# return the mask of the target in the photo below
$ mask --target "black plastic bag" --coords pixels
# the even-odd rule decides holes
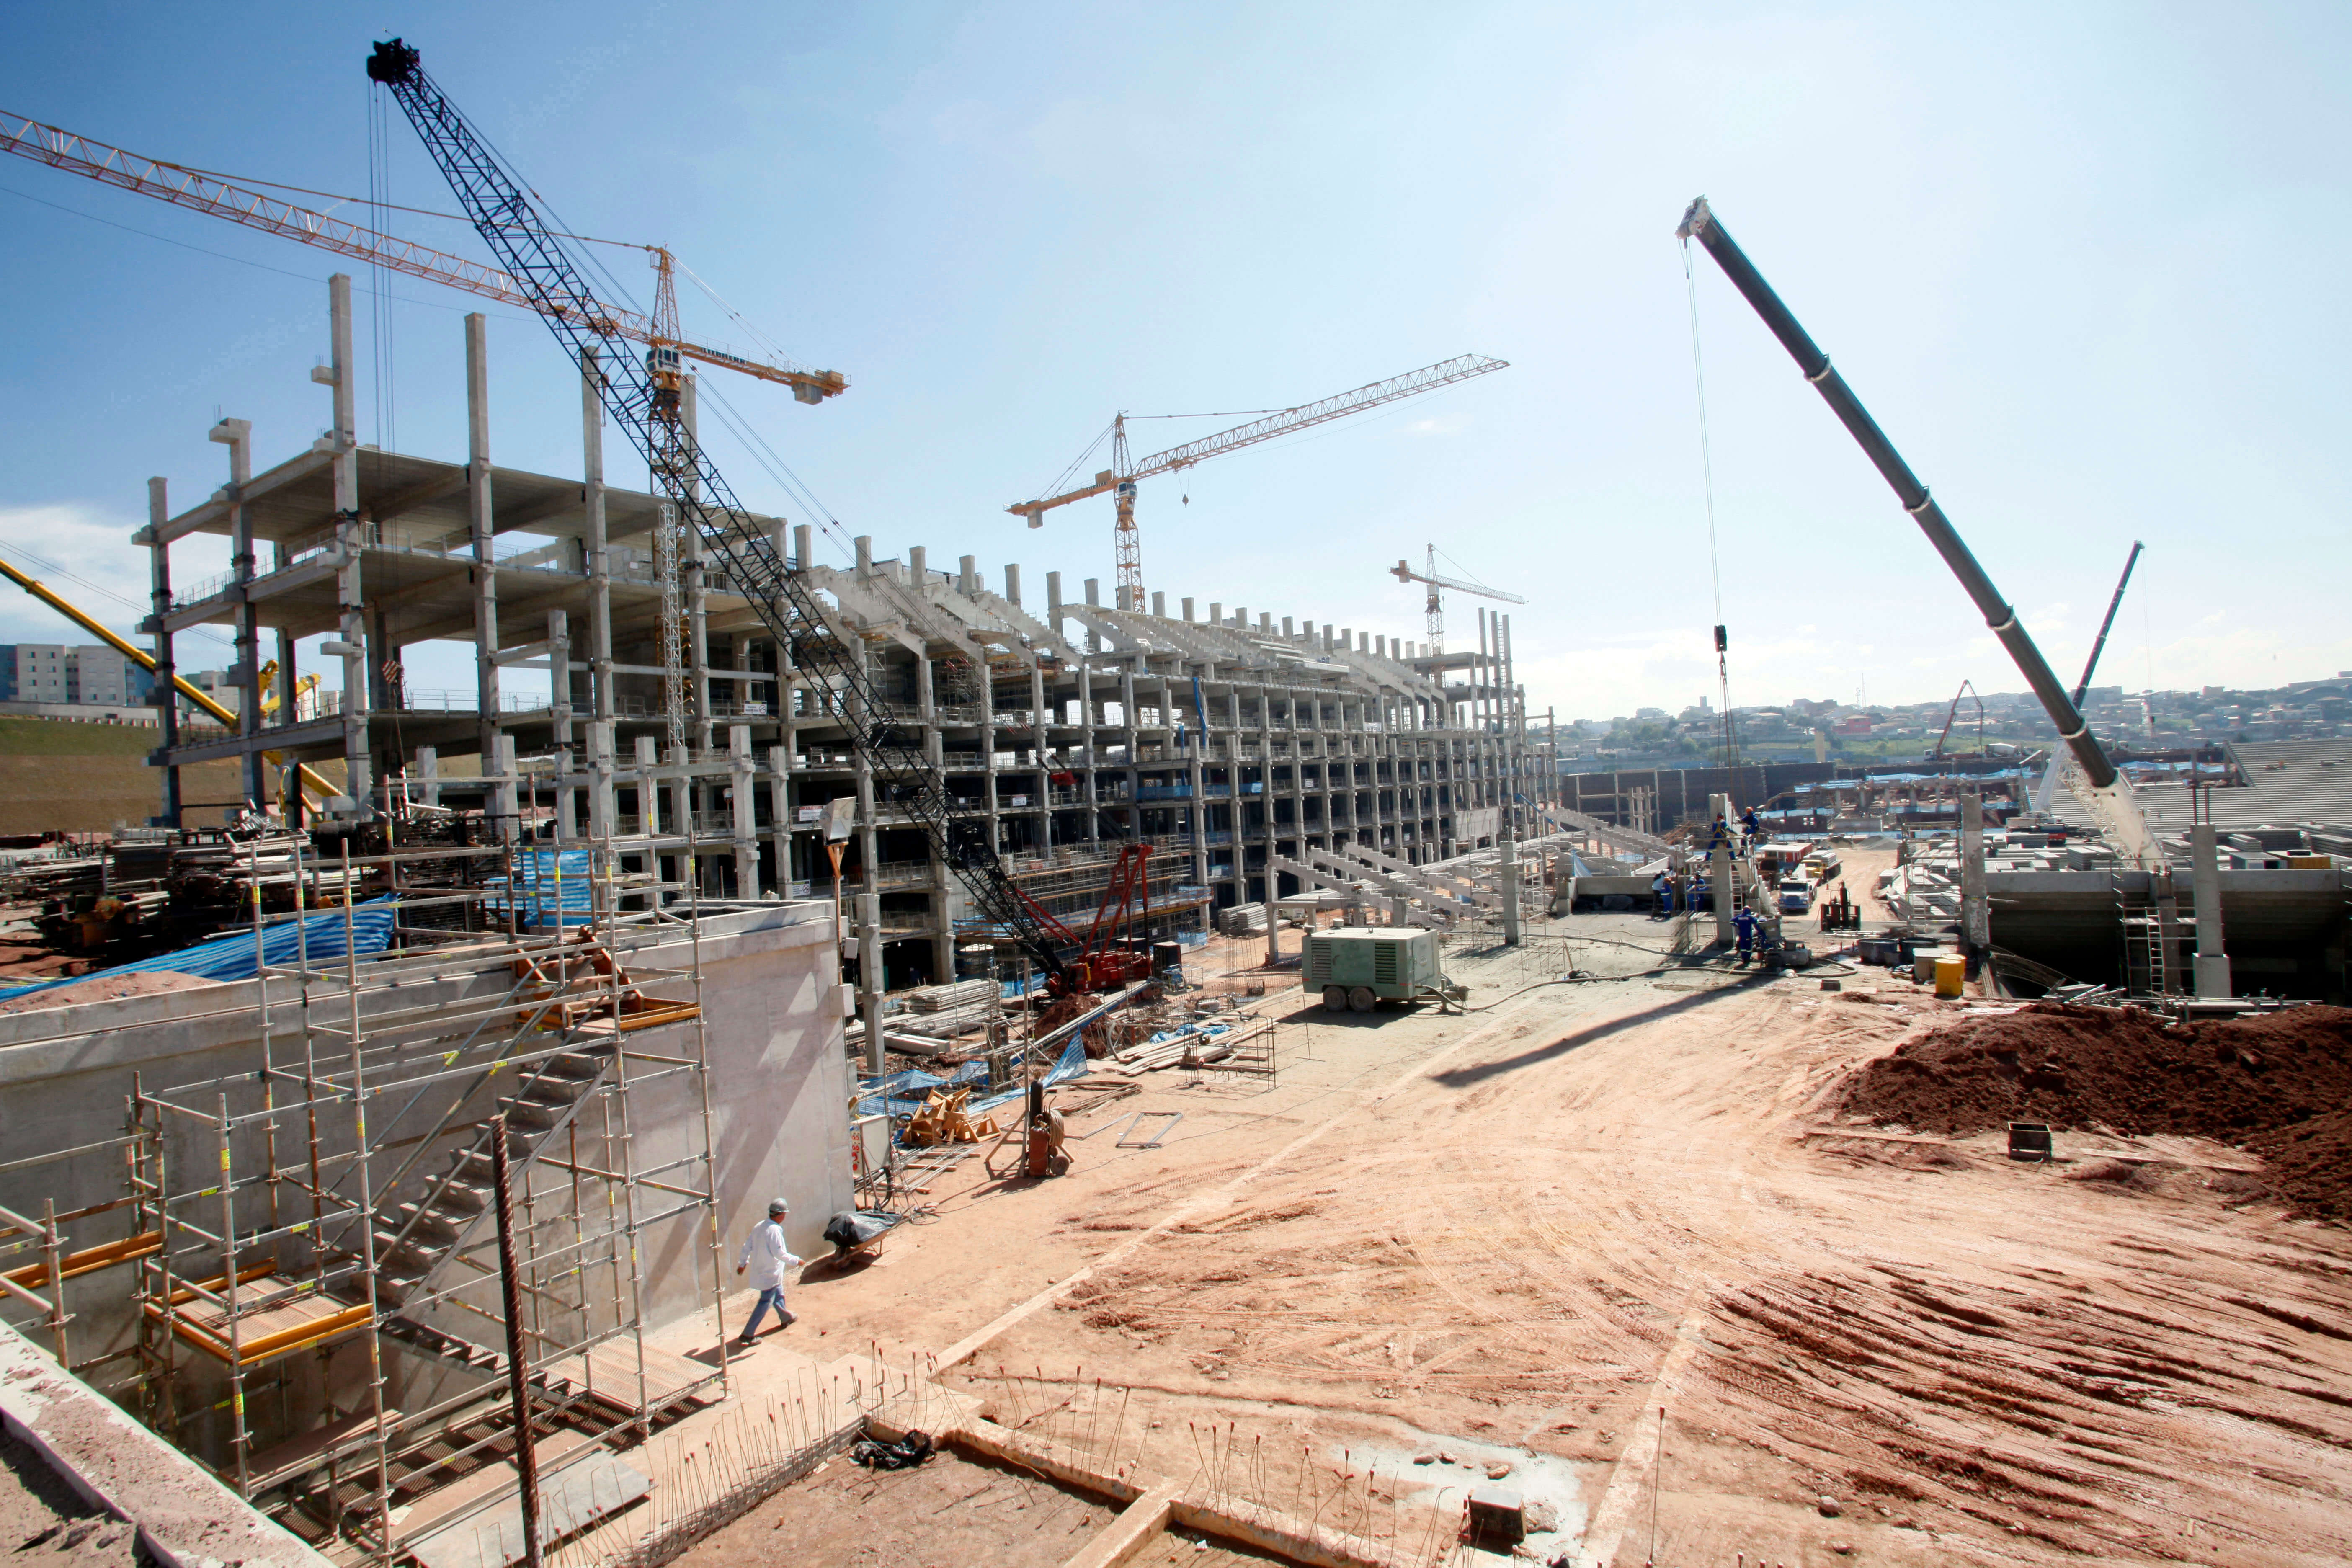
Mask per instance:
[[[908,1432],[896,1443],[886,1444],[870,1439],[861,1439],[849,1451],[853,1462],[875,1470],[896,1470],[916,1468],[932,1457],[935,1447],[929,1435],[919,1430]]]

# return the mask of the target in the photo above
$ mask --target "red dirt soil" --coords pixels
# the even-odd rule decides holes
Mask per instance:
[[[1858,1070],[1843,1100],[1844,1114],[1928,1132],[1965,1135],[2019,1121],[2045,1121],[2061,1130],[2199,1136],[2236,1144],[2265,1156],[2270,1188],[2302,1213],[2339,1221],[2352,1219],[2352,1116],[2338,1109],[2352,1102],[2352,1009],[2308,1005],[2240,1020],[2173,1026],[2137,1010],[2040,1004],[2011,1014],[1969,1017],[1918,1035]]]

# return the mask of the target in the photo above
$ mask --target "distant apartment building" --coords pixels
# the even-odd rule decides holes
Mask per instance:
[[[61,644],[21,644],[15,647],[15,700],[67,705],[75,701],[74,649]]]
[[[151,699],[152,675],[112,647],[99,645],[21,644],[0,646],[0,700],[43,704],[120,708],[144,704]]]

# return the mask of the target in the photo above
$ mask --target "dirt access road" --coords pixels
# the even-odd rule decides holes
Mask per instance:
[[[1180,1089],[1160,1073],[1139,1104],[1188,1111],[1162,1150],[1113,1151],[1111,1131],[1080,1142],[1070,1177],[940,1193],[942,1216],[905,1235],[880,1267],[800,1289],[794,1307],[834,1344],[902,1353],[950,1347],[1056,1279],[1079,1282],[1000,1328],[961,1372],[1015,1420],[1128,1426],[1143,1463],[1181,1475],[1213,1426],[1252,1446],[1244,1479],[1274,1503],[1315,1495],[1299,1464],[1373,1471],[1366,1521],[1422,1540],[1415,1510],[1451,1510],[1492,1465],[1559,1516],[1539,1550],[1623,1563],[2053,1562],[2340,1563],[2352,1516],[2352,1237],[2241,1204],[2246,1183],[2189,1163],[2146,1183],[2074,1180],[2093,1165],[2016,1166],[1996,1146],[1822,1134],[1821,1102],[1849,1069],[1948,1008],[1905,983],[1871,975],[1828,994],[1812,980],[1686,971],[1506,994],[1548,969],[1642,971],[1662,961],[1586,935],[1661,944],[1661,925],[1580,916],[1550,928],[1572,940],[1488,963],[1450,955],[1491,1012],[1315,1023],[1315,1055],[1255,1098]]]

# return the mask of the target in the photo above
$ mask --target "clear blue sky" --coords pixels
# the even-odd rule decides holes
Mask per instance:
[[[370,40],[404,34],[444,88],[580,231],[667,244],[798,361],[849,373],[853,390],[816,410],[733,377],[719,384],[851,532],[983,564],[1111,579],[1108,500],[1067,507],[1034,533],[1002,510],[1060,472],[1111,416],[1288,405],[1473,349],[1513,361],[1509,371],[1145,485],[1140,509],[1149,587],[1418,639],[1420,598],[1383,572],[1432,540],[1467,574],[1512,588],[1522,677],[1563,718],[1684,706],[1714,690],[1713,602],[1683,259],[1671,228],[1703,191],[1945,504],[2063,673],[2076,668],[2131,539],[2149,545],[2105,671],[2126,686],[2263,685],[2352,668],[2344,444],[2352,13],[2339,6],[1015,5],[78,6],[16,12],[0,56],[0,108],[173,161],[341,193],[367,189]],[[12,158],[0,164],[0,272],[13,317],[0,342],[0,539],[135,598],[146,566],[124,542],[160,473],[183,508],[226,478],[205,430],[221,412],[252,418],[265,466],[319,434],[327,256]],[[2021,685],[1916,530],[1710,262],[1696,255],[1734,700],[1942,699],[1966,676],[1990,690]],[[461,298],[402,279],[393,314],[394,406],[361,402],[362,438],[462,460]],[[492,312],[494,458],[561,474],[578,469],[577,387],[539,322]],[[452,201],[395,109],[389,148],[394,199],[446,211]],[[751,505],[803,514],[708,420],[713,454]],[[15,596],[0,601],[0,640],[76,639]],[[416,217],[404,233],[481,256],[469,230]],[[1215,428],[1213,423],[1146,425],[1139,450]],[[688,334],[733,331],[689,291]],[[183,579],[223,563],[201,543],[174,560]],[[615,251],[610,263],[643,297],[650,274]],[[448,657],[421,684],[470,684]]]

